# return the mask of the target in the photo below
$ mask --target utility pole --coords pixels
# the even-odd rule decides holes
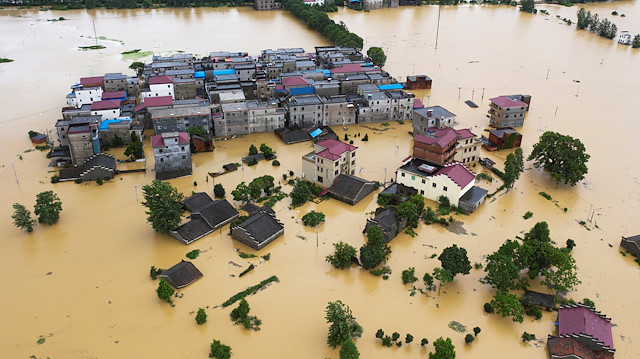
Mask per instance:
[[[95,25],[95,20],[92,21],[93,25],[94,33],[94,37],[96,41],[96,48],[98,45],[98,39],[96,30]]]
[[[548,80],[550,69],[548,69],[546,77],[546,80]]]
[[[473,101],[475,89],[472,89],[472,99]]]
[[[386,185],[387,170],[387,168],[384,169],[385,174],[384,181],[384,185]]]
[[[558,110],[558,106],[557,105],[554,115],[554,118],[557,114]]]
[[[14,163],[12,163],[12,166],[14,174],[16,181],[17,184],[19,184],[18,178],[17,176],[17,172],[16,174]]]
[[[577,92],[575,96],[578,97],[579,95],[580,86],[578,86]]]
[[[459,91],[459,94],[458,99],[460,99],[460,95],[461,87],[458,87]]]
[[[429,108],[430,104],[429,106],[430,102],[430,95],[426,96],[428,97],[427,105]]]
[[[485,99],[484,98],[485,87],[484,89],[483,87],[482,96],[481,100]]]
[[[137,202],[139,202],[138,197],[138,185],[136,184],[133,185],[135,191],[136,199]]]
[[[440,15],[441,7],[440,3],[439,1],[438,9],[438,13],[437,28],[436,37],[435,46],[435,50],[437,50],[437,48],[439,32]]]

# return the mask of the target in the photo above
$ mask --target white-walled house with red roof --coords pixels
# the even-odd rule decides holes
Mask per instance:
[[[192,174],[192,167],[190,146],[188,133],[182,132],[166,132],[158,135],[152,136],[151,141],[154,152],[155,162],[156,179],[164,180]]]
[[[314,151],[307,154],[302,157],[302,177],[324,187],[331,187],[335,178],[342,174],[354,175],[356,166],[356,153],[357,147],[345,143],[338,140],[330,139],[314,143]]]
[[[171,96],[172,99],[175,99],[175,94],[174,89],[173,78],[169,76],[155,76],[149,78],[148,83],[149,89],[141,92],[141,98],[154,97]]]
[[[91,115],[96,116],[102,116],[102,120],[115,119],[120,117],[121,113],[120,107],[121,101],[117,99],[113,100],[106,100],[96,101],[91,104]]]
[[[400,168],[396,171],[396,183],[415,189],[424,197],[433,201],[438,202],[439,196],[444,196],[448,198],[450,203],[463,209],[468,212],[473,212],[486,198],[487,191],[478,187],[474,187],[476,175],[473,172],[460,162],[455,162],[442,166],[432,164],[417,158],[408,157]]]

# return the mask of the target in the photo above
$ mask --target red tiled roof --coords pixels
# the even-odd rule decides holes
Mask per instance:
[[[102,85],[104,81],[104,76],[97,76],[95,77],[85,77],[80,79],[80,83],[85,87],[98,85]]]
[[[172,77],[168,76],[157,76],[153,77],[150,77],[149,80],[149,85],[158,84],[168,84],[173,82],[173,81]]]
[[[547,343],[548,349],[550,355],[563,356],[575,355],[583,359],[614,359],[614,354],[607,351],[593,351],[579,341],[571,337],[556,337],[550,336]]]
[[[151,140],[152,144],[153,147],[157,147],[164,146],[164,140],[161,133],[158,135],[152,136]],[[182,132],[178,132],[178,136],[179,144],[188,144],[189,142],[189,137],[188,133]]]
[[[413,109],[417,109],[424,108],[424,106],[421,100],[421,99],[416,98],[414,101],[413,105]]]
[[[125,98],[126,96],[126,92],[124,91],[114,91],[110,92],[103,92],[102,94],[102,98],[103,100],[114,99]]]
[[[316,155],[332,160],[338,159],[341,154],[347,151],[352,151],[357,149],[357,147],[347,144],[337,140],[332,139],[329,139],[316,143],[316,145],[326,148],[322,151]]]
[[[465,166],[458,162],[451,164],[446,166],[439,171],[436,175],[445,175],[462,188],[466,187],[470,183],[475,180],[475,174],[472,172]]]
[[[441,130],[436,130],[433,137],[429,136],[425,136],[420,134],[414,135],[414,141],[430,145],[437,144],[439,147],[444,148],[448,146],[452,142],[457,140],[458,136],[455,130],[451,128],[445,128]]]
[[[471,132],[470,129],[463,129],[459,130],[456,130],[457,134],[459,139],[464,139],[474,137],[476,137],[476,135]]]
[[[107,110],[119,108],[120,106],[121,101],[116,99],[117,100],[109,100],[97,101],[92,103],[91,108],[92,111]]]
[[[334,68],[329,71],[332,73],[343,73],[354,72],[358,72],[362,71],[362,68],[360,64],[347,64],[339,68]]]
[[[600,315],[595,313],[591,308],[580,306],[561,307],[558,312],[558,321],[559,325],[558,330],[559,335],[585,334],[589,335],[613,349],[613,342],[610,321]]]
[[[491,98],[490,100],[502,108],[517,107],[524,107],[528,106],[527,104],[521,101],[515,101],[505,96],[498,96],[500,97]]]
[[[309,84],[302,76],[289,76],[291,77],[286,77],[282,78],[282,82],[285,87],[290,86],[310,85]]]
[[[173,100],[171,96],[160,96],[158,97],[147,97],[144,99],[142,104],[138,106],[134,109],[134,112],[137,112],[143,109],[143,108],[159,106],[172,106],[173,104]]]

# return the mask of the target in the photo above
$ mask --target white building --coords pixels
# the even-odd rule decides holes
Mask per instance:
[[[97,101],[92,103],[91,108],[91,115],[96,116],[102,116],[102,120],[113,119],[119,118],[121,114],[120,108],[121,100],[105,100],[103,101]]]
[[[172,77],[166,76],[153,76],[155,77],[150,77],[148,82],[149,86],[149,90],[140,92],[143,99],[147,97],[152,97],[171,96],[172,99],[175,99],[175,95],[173,81]]]
[[[620,44],[629,45],[631,44],[632,40],[631,32],[630,34],[629,31],[621,31],[619,35],[618,41]]]
[[[470,129],[463,129],[459,130],[453,130],[456,132],[457,136],[456,152],[453,158],[455,161],[460,162],[464,164],[475,162],[479,160],[480,154],[481,143],[477,136],[470,131]]]
[[[341,174],[354,175],[356,166],[356,153],[357,147],[332,139],[328,139],[314,144],[314,151],[303,156],[302,159],[302,177],[324,187],[331,187],[336,177]]]
[[[475,174],[465,166],[458,162],[443,166],[431,165],[421,160],[410,158],[396,173],[396,183],[398,183],[416,189],[423,196],[433,201],[438,201],[439,196],[446,196],[452,205],[458,206],[461,197],[474,187],[475,179]]]
[[[412,114],[413,122],[412,121],[414,135],[418,134],[425,135],[428,133],[431,128],[443,129],[445,127],[453,127],[457,116],[441,106],[432,106],[429,107],[413,110]]]
[[[69,107],[80,108],[85,104],[91,104],[95,101],[100,101],[102,96],[103,90],[101,87],[84,87],[80,85],[75,85],[77,86],[72,86],[72,92],[66,96],[67,104]]]
[[[324,4],[325,1],[323,0],[304,0],[304,3],[311,6],[316,5],[320,6]]]
[[[191,174],[192,170],[191,155],[189,139],[189,135],[184,132],[166,132],[159,135],[152,136],[151,141],[154,152],[155,162],[156,179],[163,180],[187,175]]]

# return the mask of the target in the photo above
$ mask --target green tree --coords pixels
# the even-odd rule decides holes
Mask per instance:
[[[535,1],[533,0],[522,0],[521,3],[521,8],[520,6],[521,11],[533,14],[534,14],[538,11],[535,8]]]
[[[200,325],[206,323],[207,315],[204,309],[203,308],[199,308],[196,315],[195,319],[197,324]]]
[[[306,214],[302,217],[302,221],[305,226],[314,227],[318,226],[320,224],[325,222],[325,214],[321,212],[317,212],[313,210]]]
[[[357,359],[361,356],[356,346],[351,338],[348,338],[347,340],[342,343],[342,346],[339,353],[339,358],[342,359]]]
[[[262,152],[264,154],[265,158],[269,158],[274,155],[272,148],[263,143],[260,146],[260,152]]]
[[[411,267],[402,271],[402,281],[404,285],[416,282],[418,279],[415,275],[415,267]]]
[[[334,349],[339,345],[352,338],[357,338],[361,336],[362,332],[362,327],[357,322],[353,316],[349,307],[345,305],[339,300],[328,303],[325,312],[326,313],[325,318],[330,325],[328,335],[327,344]]]
[[[250,307],[248,303],[244,297],[240,300],[238,307],[234,308],[230,313],[230,317],[235,323],[240,322],[247,318],[250,311]]]
[[[370,226],[367,232],[367,242],[360,250],[360,261],[364,269],[370,269],[375,267],[381,263],[387,260],[388,256],[392,251],[384,239],[384,235],[378,226]]]
[[[428,345],[428,340],[426,338],[422,338],[421,341],[420,345],[422,346],[420,347],[426,347],[424,346]]]
[[[377,337],[375,338],[382,339],[384,336],[384,331],[382,329],[378,329],[375,336]]]
[[[500,249],[487,257],[487,263],[484,269],[487,274],[484,279],[484,282],[499,290],[516,289],[521,270],[524,269],[522,263],[520,263],[518,256],[520,245],[518,242],[507,240],[500,248]]]
[[[294,206],[298,206],[303,204],[311,198],[312,192],[310,188],[310,184],[308,182],[298,179],[297,178],[294,188],[290,194],[291,199]]]
[[[407,225],[412,228],[417,228],[419,216],[418,211],[416,204],[410,201],[407,201],[400,204],[396,207],[396,215],[399,219],[403,218],[407,219]]]
[[[242,182],[236,186],[236,189],[231,192],[232,196],[235,201],[249,202],[250,191],[248,186],[246,185],[244,181]]]
[[[381,67],[385,65],[387,57],[382,48],[378,47],[370,47],[367,52],[367,56],[370,58],[374,65]]]
[[[453,281],[453,277],[449,271],[449,270],[443,268],[437,267],[433,269],[433,277],[438,280],[440,281],[439,290],[438,288],[438,293],[440,296],[440,292],[442,284],[445,283],[451,282]]]
[[[435,352],[433,353],[429,352],[429,359],[455,359],[456,354],[455,352],[455,348],[450,338],[444,339],[441,337],[434,342]]]
[[[473,335],[469,334],[468,333],[465,337],[465,343],[469,344],[473,342],[475,339],[475,337]]]
[[[591,156],[585,152],[585,148],[580,140],[554,132],[546,131],[540,138],[539,142],[535,144],[532,152],[527,160],[534,160],[534,166],[544,168],[549,171],[558,184],[561,181],[567,184],[574,185],[581,180],[588,171],[586,164]]]
[[[225,190],[222,184],[219,183],[214,186],[214,197],[217,198],[224,198],[225,196]]]
[[[124,145],[124,143],[123,139],[118,136],[119,135],[115,134],[113,139],[111,143],[112,146],[115,147],[120,147]]]
[[[334,244],[334,254],[326,256],[326,261],[331,264],[338,269],[346,269],[350,267],[352,262],[352,258],[356,257],[356,249],[352,246],[341,241]]]
[[[136,73],[137,77],[141,77],[143,73],[145,68],[145,64],[142,62],[133,62],[129,67],[129,69],[136,71]]]
[[[393,334],[392,332],[392,337],[391,337],[394,342],[395,342],[400,338],[400,334],[398,332],[394,332]]]
[[[551,260],[551,266],[545,270],[542,283],[551,289],[562,292],[571,290],[581,283],[577,276],[577,267],[574,259],[571,254],[560,249],[554,248]]]
[[[182,215],[184,211],[181,202],[184,196],[167,182],[163,182],[158,180],[153,180],[151,184],[143,186],[143,192],[144,200],[142,204],[147,207],[147,221],[151,223],[153,229],[159,233],[167,233],[180,225]]]
[[[59,215],[62,209],[62,203],[57,195],[51,191],[45,191],[36,195],[36,203],[34,207],[34,213],[38,218],[38,222],[50,225],[57,223],[59,219]]]
[[[636,34],[633,39],[632,42],[632,48],[640,48],[640,34]]]
[[[144,157],[143,144],[142,142],[138,141],[131,141],[127,146],[124,152],[125,157],[126,156],[131,157],[134,159],[139,159]]]
[[[31,214],[29,210],[24,206],[18,203],[13,203],[14,212],[11,217],[13,219],[15,227],[26,230],[26,232],[33,232],[33,226],[37,223],[36,220],[31,218]]]
[[[228,346],[223,344],[218,340],[213,340],[212,344],[211,345],[211,350],[209,356],[210,358],[221,359],[229,359],[231,356],[231,348]]]
[[[258,154],[258,150],[255,145],[251,144],[249,150],[249,155],[254,155]]]
[[[577,29],[579,30],[586,29],[589,25],[591,14],[591,13],[586,11],[584,8],[580,8],[578,12],[577,13]]]
[[[566,243],[566,247],[570,252],[576,245],[575,241],[571,239],[567,239]]]
[[[510,293],[506,291],[498,291],[496,293],[491,301],[491,305],[495,311],[505,317],[511,316],[513,322],[517,322],[522,323],[523,321],[524,311],[522,306],[517,295]]]
[[[442,253],[438,258],[441,262],[442,267],[450,272],[452,278],[459,274],[465,275],[469,273],[471,269],[471,265],[469,260],[467,256],[467,252],[465,248],[458,247],[454,244],[453,246],[444,249]]]
[[[190,136],[190,137],[197,136],[202,136],[207,134],[207,132],[203,126],[192,126],[194,127],[190,127],[187,131]]]
[[[479,327],[474,327],[473,330],[475,336],[476,336],[481,332],[481,328]]]
[[[518,147],[514,153],[515,154],[508,154],[505,164],[504,179],[504,183],[505,187],[509,189],[512,188],[515,181],[519,178],[521,174],[524,170],[524,163],[522,149]]]
[[[429,289],[433,286],[433,277],[427,272],[426,272],[423,277],[423,281],[428,290]]]
[[[414,339],[413,335],[409,334],[406,334],[405,341],[406,344],[410,344]]]
[[[160,278],[159,285],[156,291],[157,294],[160,299],[165,301],[171,304],[171,297],[174,293],[174,289],[171,286],[164,278]]]

